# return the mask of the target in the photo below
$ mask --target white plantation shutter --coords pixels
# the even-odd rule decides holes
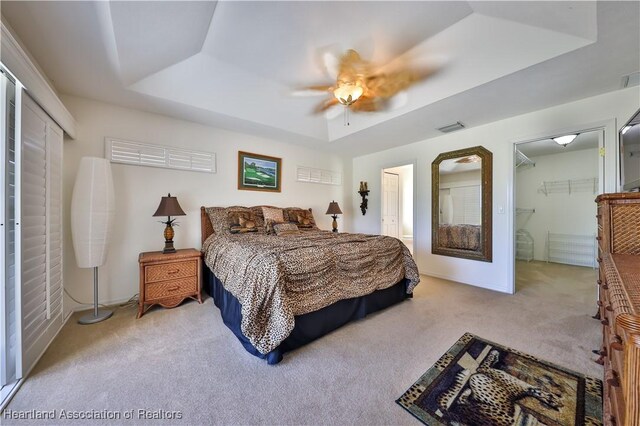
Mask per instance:
[[[466,186],[450,188],[450,195],[452,202],[453,224],[463,224],[480,225],[481,219],[481,189],[480,185],[474,185],[472,186]]]
[[[63,137],[62,130],[56,126],[48,125],[47,143],[49,158],[47,163],[48,169],[48,242],[48,300],[49,318],[53,318],[58,314],[62,315],[62,190],[62,149]]]
[[[105,138],[105,157],[112,162],[117,163],[185,170],[212,173],[216,173],[216,153],[174,148],[153,144],[122,140],[113,138]]]
[[[29,371],[55,335],[62,324],[61,215],[61,187],[62,131],[44,112],[36,103],[27,96],[23,96],[22,119],[21,217],[22,269],[22,349],[23,371]]]
[[[296,180],[300,182],[313,183],[319,183],[323,184],[336,185],[338,186],[342,184],[342,177],[340,173],[332,171],[309,167],[303,166],[297,166]]]

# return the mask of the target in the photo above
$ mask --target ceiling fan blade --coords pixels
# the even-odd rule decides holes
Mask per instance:
[[[370,73],[371,73],[371,67],[369,63],[363,60],[355,50],[349,49],[340,59],[338,78],[339,81],[354,83]]]
[[[377,98],[365,96],[362,96],[354,103],[350,107],[353,111],[358,112],[373,112],[382,109],[382,104]]]
[[[320,96],[325,95],[329,92],[331,92],[334,90],[333,86],[325,85],[320,85],[316,86],[310,86],[295,90],[291,92],[292,96],[302,97],[315,96]]]
[[[376,96],[386,99],[390,98],[414,84],[424,79],[429,75],[409,69],[405,69],[393,73],[385,74],[378,74],[369,76],[366,81],[367,88]]]
[[[324,101],[317,105],[313,112],[317,114],[317,113],[321,113],[326,111],[333,106],[338,104],[339,103],[337,99],[336,98],[332,96],[332,97]]]

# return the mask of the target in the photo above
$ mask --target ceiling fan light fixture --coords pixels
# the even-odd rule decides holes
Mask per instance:
[[[574,141],[578,134],[568,134],[570,135],[565,135],[557,137],[552,138],[556,143],[560,145],[565,146]]]
[[[364,92],[362,86],[356,83],[340,83],[333,93],[335,98],[342,104],[346,106],[352,105],[354,103],[361,97]]]

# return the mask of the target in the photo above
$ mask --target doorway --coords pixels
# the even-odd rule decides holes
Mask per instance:
[[[406,165],[384,168],[382,172],[381,234],[400,239],[408,248],[413,255],[414,247],[414,164],[404,164]]]
[[[514,232],[515,291],[520,291],[535,288],[543,290],[579,292],[584,294],[585,286],[595,293],[594,281],[597,254],[596,237],[597,229],[595,196],[603,192],[604,162],[600,152],[604,145],[604,130],[597,129],[515,144],[514,196],[515,204]]]

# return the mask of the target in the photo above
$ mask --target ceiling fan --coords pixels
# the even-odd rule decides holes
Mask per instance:
[[[323,60],[326,71],[331,78],[336,78],[333,84],[309,86],[295,92],[294,95],[302,96],[307,95],[328,95],[328,99],[316,106],[313,113],[320,113],[327,112],[337,105],[343,105],[345,109],[345,114],[350,110],[358,112],[374,112],[391,108],[404,101],[405,90],[414,84],[424,79],[433,73],[427,70],[410,68],[404,64],[398,65],[398,60],[379,68],[368,61],[363,60],[356,50],[349,49],[340,58],[329,52],[325,52]],[[344,124],[348,124],[346,117]]]

